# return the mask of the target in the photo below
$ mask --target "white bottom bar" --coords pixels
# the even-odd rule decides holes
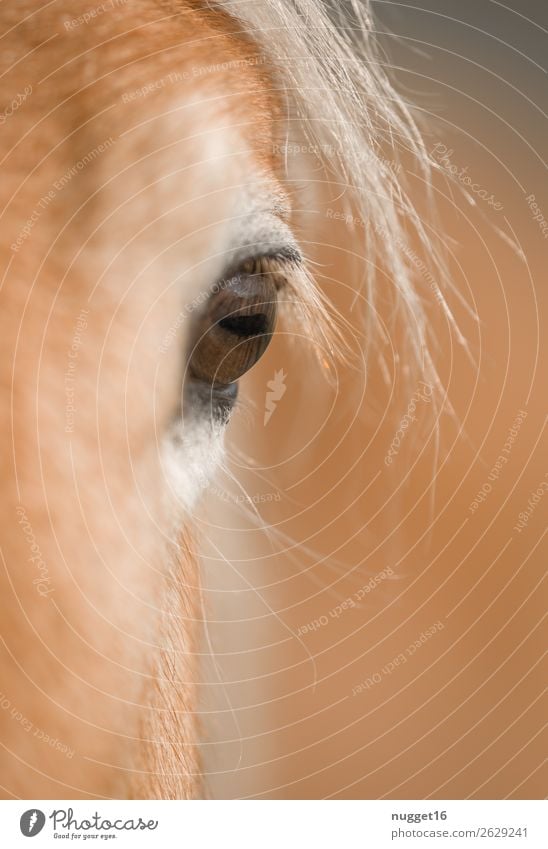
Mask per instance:
[[[34,845],[40,847],[75,845],[177,847],[227,847],[237,849],[309,849],[338,849],[400,847],[483,847],[543,849],[548,846],[547,811],[544,801],[383,801],[199,801],[193,802],[143,801],[111,801],[99,802],[77,801],[0,801],[1,845],[10,847]],[[34,836],[37,844],[28,844]]]

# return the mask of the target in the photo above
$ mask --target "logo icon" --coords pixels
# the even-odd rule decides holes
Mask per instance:
[[[43,828],[45,824],[45,815],[40,809],[30,809],[23,813],[20,819],[20,829],[23,835],[30,837],[36,836]]]
[[[265,403],[264,426],[267,424],[276,408],[277,404],[281,399],[285,393],[287,388],[285,384],[286,375],[283,369],[275,371],[273,379],[267,382],[267,386],[270,391],[266,393]]]

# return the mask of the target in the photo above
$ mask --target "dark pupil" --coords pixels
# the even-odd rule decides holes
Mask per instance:
[[[219,321],[218,325],[222,328],[232,333],[241,337],[247,337],[264,334],[270,330],[266,314],[260,313],[250,315],[237,315],[229,316]]]

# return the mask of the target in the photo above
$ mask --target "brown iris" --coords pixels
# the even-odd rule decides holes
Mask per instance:
[[[253,275],[241,274],[231,278],[219,285],[219,291],[211,295],[205,310],[198,323],[197,340],[191,354],[189,369],[192,377],[210,384],[229,384],[237,380],[255,364],[267,348],[275,328],[277,311],[277,296],[276,287],[268,275]]]

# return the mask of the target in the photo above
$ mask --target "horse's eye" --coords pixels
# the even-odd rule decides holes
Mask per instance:
[[[275,285],[268,275],[242,273],[234,276],[219,284],[216,291],[210,297],[199,321],[195,342],[190,354],[189,369],[192,378],[214,385],[226,385],[235,381],[253,366],[263,354],[269,343],[275,328],[277,309],[277,294]]]

